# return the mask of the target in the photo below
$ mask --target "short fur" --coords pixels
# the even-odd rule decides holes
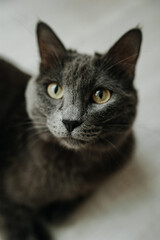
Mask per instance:
[[[140,29],[132,29],[120,38],[106,54],[85,55],[72,50],[67,50],[51,29],[41,21],[37,26],[38,41],[41,59],[40,72],[38,76],[29,80],[29,76],[1,60],[0,65],[2,78],[0,85],[1,97],[0,101],[1,105],[0,132],[1,136],[0,141],[0,211],[3,218],[6,231],[6,239],[11,240],[22,240],[37,239],[46,240],[51,239],[43,225],[42,217],[51,207],[56,215],[55,209],[64,210],[65,206],[70,209],[73,203],[92,192],[109,174],[123,165],[125,161],[129,159],[134,146],[134,140],[132,132],[132,125],[136,116],[137,98],[137,93],[133,85],[134,76],[136,63],[139,55],[142,36]],[[101,88],[109,89],[112,95],[110,100],[103,104],[97,104],[93,102],[92,95],[95,90]],[[58,100],[52,99],[47,93],[47,86],[54,81],[63,87],[64,97]],[[79,126],[75,127],[71,132],[67,130],[63,120],[79,122]],[[9,92],[7,96],[3,93]]]

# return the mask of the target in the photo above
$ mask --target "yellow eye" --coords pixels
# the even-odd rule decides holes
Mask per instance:
[[[110,100],[111,96],[111,92],[109,90],[105,89],[99,89],[95,91],[92,96],[93,101],[98,104],[102,104]]]
[[[56,83],[52,83],[48,85],[47,90],[49,96],[54,99],[61,99],[63,96],[63,90],[61,86]]]

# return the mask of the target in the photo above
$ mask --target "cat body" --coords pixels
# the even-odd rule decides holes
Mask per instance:
[[[16,87],[17,95],[13,107],[9,107],[1,124],[1,138],[0,143],[1,149],[0,178],[1,182],[0,191],[1,212],[4,219],[8,239],[36,239],[51,239],[39,222],[41,210],[55,203],[70,202],[87,195],[95,189],[105,177],[122,166],[124,162],[128,160],[134,147],[134,140],[131,128],[136,115],[137,95],[133,83],[135,68],[140,49],[141,39],[141,33],[139,29],[134,29],[125,34],[106,54],[96,54],[92,56],[81,54],[71,50],[66,50],[53,31],[45,23],[39,23],[37,27],[37,34],[41,60],[39,77],[31,78],[27,83],[28,75],[24,75],[25,81],[24,85]]]

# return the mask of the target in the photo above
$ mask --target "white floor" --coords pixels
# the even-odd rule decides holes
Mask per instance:
[[[136,152],[130,164],[104,184],[99,189],[83,206],[74,213],[67,222],[60,226],[54,227],[54,233],[57,240],[143,240],[160,240],[160,105],[160,0],[98,0],[82,1],[74,0],[38,0],[0,0],[0,56],[4,56],[15,62],[22,68],[34,74],[38,73],[38,65],[39,61],[35,35],[35,25],[38,20],[42,20],[50,24],[63,41],[67,47],[72,47],[77,49],[82,52],[92,53],[95,51],[104,52],[127,30],[138,25],[142,28],[144,37],[142,49],[137,69],[136,86],[139,92],[139,109],[135,129],[137,137],[137,147]]]

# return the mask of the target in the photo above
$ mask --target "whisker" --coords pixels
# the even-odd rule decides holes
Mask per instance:
[[[32,140],[31,142],[30,144],[31,148],[32,149],[36,143],[37,142],[39,141],[38,135],[39,137],[40,135],[45,133],[49,133],[48,130],[44,129],[42,130],[41,131],[31,135],[32,136],[28,136],[30,137],[27,139]],[[34,140],[35,138],[35,141],[33,141]]]
[[[121,156],[120,157],[124,158],[125,156],[123,154],[116,145],[115,145],[110,141],[107,139],[104,140],[108,143],[109,143],[110,146],[114,149],[116,153],[119,153],[117,154]],[[114,162],[114,164],[116,160],[116,164],[120,167],[121,165],[121,161],[119,161],[119,159],[117,157],[112,156],[112,152],[109,151],[108,153],[109,153],[111,157],[113,157]]]
[[[21,119],[23,120],[20,119],[20,122],[16,123],[18,122],[12,123],[8,126],[12,128],[19,127],[23,126],[26,127],[30,125],[43,124],[43,125],[46,124],[45,120],[37,118],[37,119],[34,120],[34,123],[33,121],[29,119],[25,120]]]
[[[23,135],[21,135],[19,140],[21,140],[21,139],[23,136],[24,135],[27,133],[31,132],[27,137],[27,141],[31,143],[32,141],[33,143],[31,144],[35,143],[33,141],[35,138],[37,142],[40,138],[39,137],[40,135],[45,133],[49,133],[48,129],[45,127],[43,128],[39,128],[39,131],[36,131],[35,128],[32,128],[26,129],[26,131],[21,134]],[[19,146],[18,147],[19,150],[21,150],[24,145],[25,147],[25,144],[26,142],[21,141]],[[33,131],[34,130],[33,134],[31,131]]]

